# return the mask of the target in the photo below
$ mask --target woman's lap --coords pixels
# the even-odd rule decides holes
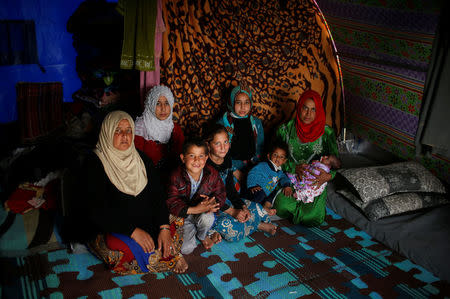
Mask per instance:
[[[88,243],[89,250],[93,253],[111,268],[115,272],[123,275],[145,273],[141,268],[137,259],[128,245],[119,238],[110,234],[105,235],[98,235],[96,239]],[[183,231],[183,219],[181,218],[171,216],[171,234],[175,252],[174,256],[167,258],[162,258],[162,252],[156,249],[153,254],[147,257],[146,261],[148,272],[164,272],[169,271],[174,268],[181,256],[180,250],[181,251]]]
[[[325,205],[326,205],[327,189],[325,188],[322,194],[315,198],[314,202],[310,203],[305,203],[298,201],[293,197],[287,197],[281,191],[277,196],[274,202],[273,208],[277,210],[277,215],[282,218],[291,219],[294,224],[302,224],[308,226],[315,226],[319,225],[324,221],[326,212]]]

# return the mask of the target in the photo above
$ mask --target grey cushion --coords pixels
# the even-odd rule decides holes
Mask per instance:
[[[339,171],[353,187],[361,201],[366,204],[376,199],[401,192],[423,192],[446,193],[445,188],[441,182],[422,165],[413,161],[396,163],[383,166],[379,166],[359,168],[345,169]]]
[[[380,198],[375,199],[369,202],[363,202],[350,191],[345,189],[343,190],[338,190],[337,193],[341,194],[351,202],[360,208],[369,220],[373,221],[385,217],[432,207],[438,206],[449,203],[448,199],[445,194],[429,193],[399,193]]]

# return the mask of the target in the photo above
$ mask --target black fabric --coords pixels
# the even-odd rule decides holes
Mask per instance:
[[[35,24],[33,20],[0,20],[0,65],[34,64],[38,64],[37,43],[36,41]]]
[[[89,145],[70,138],[56,138],[48,140],[44,143],[37,145],[27,152],[21,155],[3,170],[4,172],[1,177],[1,182],[5,199],[7,199],[18,187],[21,183],[38,181],[45,177],[48,173],[66,168],[75,168],[80,167],[84,158],[89,152],[93,145]]]
[[[431,148],[431,153],[437,153],[445,157],[450,158],[450,130],[444,128],[448,128],[448,113],[450,110],[450,85],[448,84],[450,81],[450,36],[447,29],[450,28],[450,4],[445,1],[444,8],[441,13],[440,21],[435,39],[433,43],[433,50],[430,65],[427,74],[422,101],[417,133],[415,139],[416,150],[417,154],[421,154]]]
[[[216,169],[220,174],[222,178],[225,177],[225,187],[228,200],[232,203],[233,207],[237,209],[241,209],[245,204],[241,199],[240,195],[236,189],[232,171],[232,164],[231,157],[228,153],[225,158],[223,163],[219,165],[215,163],[210,159],[207,160],[207,163]]]
[[[28,249],[47,243],[50,239],[52,235],[54,227],[55,213],[54,211],[48,211],[43,209],[39,209],[39,216],[38,225],[32,240],[28,246]]]
[[[146,168],[148,182],[146,187],[136,197],[122,193],[111,183],[104,170],[102,163],[94,153],[88,156],[82,172],[83,176],[79,178],[78,202],[70,205],[76,211],[66,218],[63,231],[63,237],[66,242],[71,241],[84,242],[93,239],[98,233],[118,233],[130,236],[135,228],[141,228],[150,234],[154,240],[157,240],[160,225],[169,223],[169,214],[166,203],[166,194],[160,181],[160,175],[150,160],[143,153],[139,152]]]
[[[234,130],[234,134],[232,139],[230,152],[231,156],[234,160],[250,160],[255,154],[255,141],[253,132],[251,122],[249,117],[240,119],[236,118],[233,118]]]

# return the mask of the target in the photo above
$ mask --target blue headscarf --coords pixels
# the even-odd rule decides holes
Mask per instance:
[[[243,117],[237,115],[234,110],[234,105],[236,96],[240,93],[244,93],[245,94],[249,97],[251,105],[252,107],[252,93],[250,89],[248,89],[248,91],[244,89],[239,85],[235,87],[234,87],[230,95],[230,101],[229,101],[227,106],[233,117],[238,118],[245,118],[249,116],[247,115]]]

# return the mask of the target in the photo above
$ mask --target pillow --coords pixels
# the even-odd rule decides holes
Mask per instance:
[[[373,200],[397,193],[402,192],[424,192],[445,193],[446,191],[442,183],[422,165],[413,161],[397,163],[381,166],[358,168],[340,170],[339,172],[344,176],[354,189],[362,202],[367,203]]]
[[[427,208],[434,207],[449,203],[449,201],[445,194],[427,193],[400,193],[375,199],[369,202],[363,202],[351,192],[347,190],[339,190],[336,192],[347,198],[351,202],[361,209],[369,220],[374,221],[384,217],[395,215]]]

